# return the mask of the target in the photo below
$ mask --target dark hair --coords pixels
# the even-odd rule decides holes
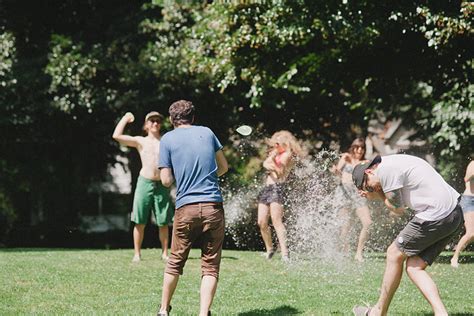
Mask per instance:
[[[356,148],[361,147],[364,149],[364,154],[365,156],[366,148],[365,143],[365,139],[361,137],[357,137],[352,143],[348,151],[352,156],[354,153]]]
[[[177,126],[185,124],[192,124],[194,117],[194,110],[195,112],[194,106],[191,101],[180,100],[175,102],[170,106],[169,111],[170,116],[173,126]]]

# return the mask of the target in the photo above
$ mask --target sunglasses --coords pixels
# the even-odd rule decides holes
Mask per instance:
[[[152,123],[156,123],[161,124],[161,120],[158,118],[151,118],[147,120],[150,121]]]

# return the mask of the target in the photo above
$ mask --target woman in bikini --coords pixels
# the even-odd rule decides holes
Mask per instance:
[[[372,222],[369,208],[365,199],[359,196],[357,189],[353,183],[352,178],[352,172],[355,166],[364,161],[365,153],[365,140],[362,138],[356,138],[352,143],[347,153],[343,153],[336,167],[336,172],[341,176],[341,184],[338,190],[344,201],[344,205],[340,213],[344,219],[344,223],[341,230],[341,237],[343,244],[343,251],[348,251],[349,249],[348,233],[350,228],[350,213],[354,210],[362,225],[362,228],[359,234],[357,248],[355,256],[355,260],[363,263],[363,250],[366,242],[369,236],[369,229]]]
[[[474,241],[474,161],[471,161],[468,165],[465,175],[464,179],[465,185],[465,190],[462,194],[460,204],[462,208],[464,217],[464,221],[465,233],[461,238],[458,243],[454,254],[451,260],[451,266],[456,268],[459,267],[459,262],[458,262],[461,251],[463,251],[467,245]]]
[[[283,222],[284,205],[284,184],[295,162],[296,157],[301,154],[301,149],[296,138],[288,131],[283,130],[274,133],[268,141],[271,149],[263,165],[267,172],[265,186],[258,196],[258,223],[266,249],[266,258],[271,259],[274,253],[271,233],[269,225],[270,216],[278,238],[283,261],[289,261],[288,250],[286,242],[286,229]]]

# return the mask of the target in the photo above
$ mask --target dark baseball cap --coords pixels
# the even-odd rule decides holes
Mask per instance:
[[[380,155],[378,155],[370,161],[361,163],[356,166],[353,171],[352,174],[353,181],[356,186],[358,189],[362,189],[362,185],[364,181],[364,177],[365,171],[366,170],[372,166],[381,162],[382,160]]]

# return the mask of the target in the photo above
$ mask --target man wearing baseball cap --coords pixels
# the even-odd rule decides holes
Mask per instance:
[[[406,261],[405,269],[410,279],[418,288],[430,304],[435,315],[448,315],[445,307],[441,300],[436,284],[425,270],[437,257],[462,226],[463,222],[462,210],[458,203],[460,195],[424,160],[415,156],[398,154],[383,157],[377,156],[371,161],[357,165],[353,171],[352,177],[360,195],[370,200],[382,200],[393,213],[401,215],[408,209],[414,210],[415,215],[402,230],[387,250],[387,260],[379,300],[373,307],[355,306],[353,310],[355,315],[386,315],[391,301],[399,285],[402,276],[404,262]]]
[[[127,112],[117,124],[112,137],[122,145],[136,148],[140,156],[142,167],[139,174],[134,195],[133,208],[131,216],[131,221],[135,224],[133,229],[134,249],[134,255],[132,262],[141,262],[141,250],[145,228],[151,212],[154,213],[156,222],[159,227],[159,236],[162,248],[162,259],[167,261],[168,257],[169,230],[168,226],[173,222],[174,211],[172,207],[171,199],[169,189],[163,186],[160,179],[160,172],[156,165],[159,155],[159,149],[161,136],[160,131],[161,124],[164,118],[159,112],[153,111],[146,114],[143,129],[147,136],[132,136],[123,134],[126,125],[134,121],[133,113]]]

